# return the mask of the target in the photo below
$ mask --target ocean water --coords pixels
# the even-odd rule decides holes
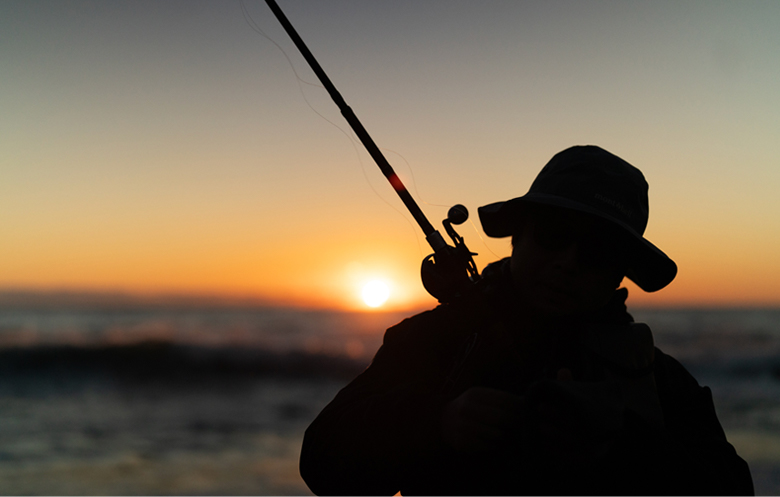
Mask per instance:
[[[381,342],[384,329],[405,317],[401,314],[306,311],[290,309],[77,309],[0,310],[0,494],[158,494],[251,494],[304,495],[310,493],[298,474],[298,457],[304,429],[336,392],[367,365]],[[647,309],[631,311],[637,321],[649,323],[659,348],[679,359],[701,383],[712,388],[718,415],[731,443],[750,465],[758,495],[780,495],[780,309]]]

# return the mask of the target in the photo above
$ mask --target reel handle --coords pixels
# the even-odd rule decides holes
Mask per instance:
[[[450,302],[472,291],[475,283],[481,278],[472,257],[478,254],[470,252],[466,246],[462,237],[451,226],[463,224],[468,218],[468,211],[465,206],[458,204],[449,209],[447,217],[442,222],[447,233],[453,241],[454,246],[445,245],[428,256],[423,260],[421,270],[422,281],[426,291],[442,303]]]

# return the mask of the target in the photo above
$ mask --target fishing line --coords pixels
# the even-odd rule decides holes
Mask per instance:
[[[434,252],[423,259],[420,273],[424,288],[441,303],[453,302],[474,292],[481,277],[468,247],[453,226],[462,224],[469,217],[466,208],[458,204],[449,209],[446,219],[442,221],[446,233],[451,239],[454,245],[449,245],[439,231],[435,229],[354,112],[344,99],[278,5],[275,0],[264,0],[317,77],[347,122],[425,235],[426,240]]]
[[[406,165],[411,177],[412,186],[418,199],[423,203],[430,206],[449,208],[450,206],[446,205],[430,203],[424,200],[422,196],[420,195],[416,185],[416,180],[414,176],[413,169],[410,164],[403,155],[398,152],[391,149],[387,149],[383,148],[382,150],[396,155],[401,158]],[[501,258],[501,256],[495,253],[486,242],[486,241],[481,234],[479,229],[470,216],[467,222],[469,222],[485,248],[496,258]]]
[[[382,148],[381,150],[392,153],[399,157],[406,165],[411,178],[412,186],[418,199],[423,203],[430,206],[438,207],[449,208],[450,206],[439,204],[435,204],[425,201],[419,193],[416,184],[416,180],[413,171],[413,169],[410,164],[404,156],[398,152],[391,149]]]
[[[303,89],[302,84],[325,89],[323,85],[307,81],[300,76],[290,58],[279,44],[263,31],[250,14],[243,0],[240,1],[243,17],[251,29],[272,43],[283,54],[294,74],[297,82],[299,91],[304,101],[311,110],[322,119],[336,128],[348,139],[356,155],[361,171],[366,182],[376,196],[403,218],[412,230],[416,242],[421,256],[424,255],[416,226],[410,221],[405,213],[394,206],[376,190],[369,178],[367,172],[354,136],[349,134],[337,124],[329,119],[317,110],[308,99]],[[396,152],[394,152],[402,158],[409,168],[411,173],[411,168],[405,158]]]
[[[324,88],[321,84],[309,82],[300,77],[295,68],[290,58],[279,44],[264,32],[254,20],[249,13],[245,5],[244,0],[241,0],[242,13],[245,20],[252,30],[264,37],[278,48],[283,54],[291,68],[299,84],[299,90],[300,88],[300,83],[306,84],[315,87]],[[306,99],[305,94],[302,96]],[[303,94],[302,89],[301,92]]]
[[[485,248],[495,257],[500,260],[501,256],[495,253],[486,242],[485,238],[481,234],[479,229],[471,217],[467,220],[471,225],[477,235]]]

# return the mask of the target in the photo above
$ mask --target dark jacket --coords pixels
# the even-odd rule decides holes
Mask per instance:
[[[306,430],[300,461],[301,475],[315,494],[409,495],[584,494],[699,494],[753,494],[753,485],[748,467],[727,441],[715,412],[710,389],[699,385],[680,363],[649,345],[649,362],[622,358],[588,341],[587,336],[608,336],[610,344],[629,336],[643,336],[644,327],[633,323],[623,304],[628,292],[619,289],[608,306],[595,314],[575,318],[558,334],[534,350],[518,350],[501,330],[511,329],[511,290],[505,262],[486,267],[485,286],[478,298],[445,305],[405,320],[386,331],[384,342],[370,366],[338,394]],[[621,377],[626,384],[643,385],[663,412],[660,426],[640,411],[625,409],[622,431],[606,452],[577,465],[541,458],[520,443],[498,453],[470,455],[451,450],[440,438],[440,417],[445,404],[473,385],[488,386],[522,394],[535,382],[555,377],[553,372],[562,366],[571,369],[576,380],[593,381]]]

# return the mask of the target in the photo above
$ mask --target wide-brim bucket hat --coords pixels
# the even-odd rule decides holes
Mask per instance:
[[[485,233],[491,237],[507,237],[515,234],[521,212],[531,204],[545,205],[574,210],[596,216],[611,223],[629,235],[634,242],[634,253],[625,275],[646,292],[654,292],[668,285],[677,275],[677,266],[667,255],[643,236],[647,225],[649,209],[648,196],[648,185],[641,171],[619,157],[597,146],[573,146],[555,155],[540,172],[525,195],[506,201],[489,204],[478,209],[479,217]]]

